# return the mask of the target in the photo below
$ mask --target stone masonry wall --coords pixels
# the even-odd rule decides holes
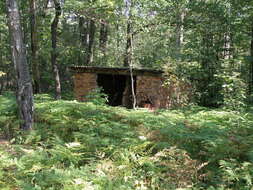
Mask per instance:
[[[137,104],[139,107],[146,107],[145,105],[151,104],[148,106],[152,106],[148,108],[154,109],[161,108],[164,106],[162,105],[161,104],[161,100],[164,99],[160,92],[161,91],[162,81],[161,77],[143,76],[137,76],[136,88],[136,92]]]
[[[162,77],[146,76],[136,76],[136,91],[137,107],[146,107],[152,109],[165,108],[169,108],[177,106],[181,106],[188,101],[189,97],[191,96],[190,87],[182,83],[180,84],[172,84],[167,87],[164,86],[164,80]],[[93,90],[97,88],[97,73],[75,73],[74,78],[74,90],[75,96],[78,101],[85,101],[85,96],[87,95]]]
[[[189,89],[186,85],[182,83],[176,84],[172,84],[169,86],[164,86],[164,80],[162,77],[144,76],[137,76],[136,89],[137,105],[140,107],[146,107],[152,109],[165,108],[169,108],[183,105],[183,102],[187,102],[190,94],[190,90]]]
[[[75,73],[74,78],[74,92],[77,100],[80,101],[85,101],[85,99],[84,97],[90,93],[90,92],[96,88],[97,88],[97,74],[91,73]]]

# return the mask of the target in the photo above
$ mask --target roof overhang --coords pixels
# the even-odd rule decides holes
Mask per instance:
[[[117,67],[104,67],[86,66],[70,66],[70,71],[76,73],[91,73],[102,74],[121,75],[130,75],[130,68],[122,67],[123,68]],[[133,75],[136,76],[140,75],[147,76],[162,76],[163,72],[164,71],[159,70],[145,69],[132,69]]]

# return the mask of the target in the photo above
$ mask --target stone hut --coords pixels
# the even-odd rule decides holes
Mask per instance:
[[[103,92],[107,94],[109,100],[108,104],[112,106],[122,106],[130,108],[132,107],[132,93],[130,72],[129,68],[113,68],[103,67],[81,66],[73,66],[69,68],[74,74],[74,93],[77,100],[81,101],[85,101],[88,94],[94,90],[99,87],[103,88]],[[143,107],[151,109],[165,108],[169,108],[179,103],[183,93],[188,91],[187,87],[179,87],[172,85],[169,87],[164,86],[164,81],[163,72],[158,70],[142,69],[133,69],[134,87],[138,107]]]

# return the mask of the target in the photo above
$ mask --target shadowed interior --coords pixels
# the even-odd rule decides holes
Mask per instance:
[[[105,92],[108,96],[108,100],[109,100],[108,104],[112,106],[117,106],[122,105],[123,92],[124,92],[126,85],[126,76],[122,75],[114,75],[102,74],[98,74],[97,77],[97,82],[98,86],[103,88],[104,94]]]
[[[103,88],[103,92],[108,95],[108,104],[112,106],[124,106],[128,108],[132,108],[132,97],[131,84],[131,80],[129,76],[123,75],[116,75],[102,74],[98,74],[97,77],[97,82],[98,86]],[[135,90],[136,88],[136,77],[134,77],[135,84],[134,85]]]

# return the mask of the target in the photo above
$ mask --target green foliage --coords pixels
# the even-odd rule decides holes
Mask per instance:
[[[246,84],[240,76],[240,73],[236,73],[235,72],[231,73],[225,73],[220,76],[223,80],[222,90],[221,93],[223,97],[223,105],[228,108],[236,110],[244,108],[246,103],[246,97],[247,88]]]
[[[164,83],[164,87],[168,88],[170,92],[169,97],[171,102],[173,102],[172,105],[184,106],[188,105],[192,102],[196,102],[195,101],[191,96],[193,93],[194,95],[195,87],[190,84],[194,84],[194,83],[190,81],[191,76],[190,69],[193,64],[186,63],[171,59],[169,59],[169,63],[166,63],[168,64],[164,66],[164,75],[163,75],[165,79]]]
[[[231,187],[231,188],[240,190],[251,189],[253,184],[253,177],[252,179],[253,173],[253,166],[251,162],[243,162],[241,163],[234,159],[230,159],[232,160],[221,160],[220,162],[221,174],[220,174],[222,178],[224,184],[221,185],[221,187]]]
[[[252,186],[253,140],[253,132],[252,128],[253,116],[251,112],[246,113],[242,111],[232,111],[220,109],[210,109],[199,107],[187,107],[176,110],[158,110],[154,112],[149,112],[145,110],[129,110],[121,108],[96,105],[90,102],[84,103],[73,101],[53,101],[49,95],[40,95],[35,98],[36,105],[34,130],[27,134],[17,133],[12,140],[12,144],[4,144],[0,142],[0,189],[22,189],[26,190],[33,189],[43,190],[49,189],[53,190],[86,189],[171,189],[183,188],[188,189],[248,189]],[[10,107],[14,96],[1,96],[1,113],[7,109],[6,117],[14,119],[10,120],[15,123],[15,113]],[[1,116],[0,120],[1,124],[9,122]]]
[[[249,95],[245,93],[245,88],[250,88],[252,74],[250,49],[252,25],[252,2],[243,0],[231,1],[211,0],[201,1],[179,0],[155,0],[151,1],[143,0],[133,0],[131,8],[131,26],[133,41],[132,63],[134,67],[139,68],[144,67],[158,69],[163,69],[168,63],[172,64],[176,75],[171,76],[169,84],[176,83],[181,80],[187,79],[193,89],[192,100],[200,106],[217,107],[223,106],[235,109],[244,104],[244,96]],[[127,25],[125,13],[126,9],[125,1],[109,0],[67,0],[61,3],[63,11],[59,23],[57,41],[57,51],[60,55],[57,59],[59,66],[62,88],[66,93],[62,95],[69,100],[74,96],[69,93],[72,89],[72,75],[67,68],[71,65],[84,65],[87,54],[87,50],[91,45],[92,57],[91,65],[100,66],[123,66],[126,51]],[[51,24],[54,13],[54,8],[45,9],[45,2],[41,0],[37,2],[38,52],[38,62],[40,73],[40,80],[43,93],[52,93],[54,89],[54,81],[51,71],[50,59],[51,55]],[[15,86],[14,78],[15,72],[11,65],[8,29],[6,23],[5,3],[0,2],[0,45],[1,49],[0,58],[0,90],[13,90]],[[28,60],[31,60],[31,51],[32,47],[30,38],[29,13],[29,3],[25,1],[19,1],[22,16],[21,21],[28,52]],[[90,34],[89,23],[92,19],[95,23],[94,34]],[[94,44],[89,44],[89,36],[94,36]],[[82,29],[81,16],[85,23]],[[230,69],[224,73],[224,68]],[[103,37],[105,43],[101,44]],[[105,27],[109,30],[104,31]]]
[[[0,103],[1,101],[0,108],[0,131],[5,138],[11,138],[13,133],[18,129],[19,124],[17,116],[17,111],[18,113],[15,96],[10,92],[5,92],[5,94],[1,96],[0,94]]]
[[[103,92],[103,88],[99,87],[101,88],[97,88],[93,90],[87,95],[84,98],[88,101],[86,102],[90,102],[96,105],[106,105],[104,104],[108,103],[108,95],[104,93]]]

